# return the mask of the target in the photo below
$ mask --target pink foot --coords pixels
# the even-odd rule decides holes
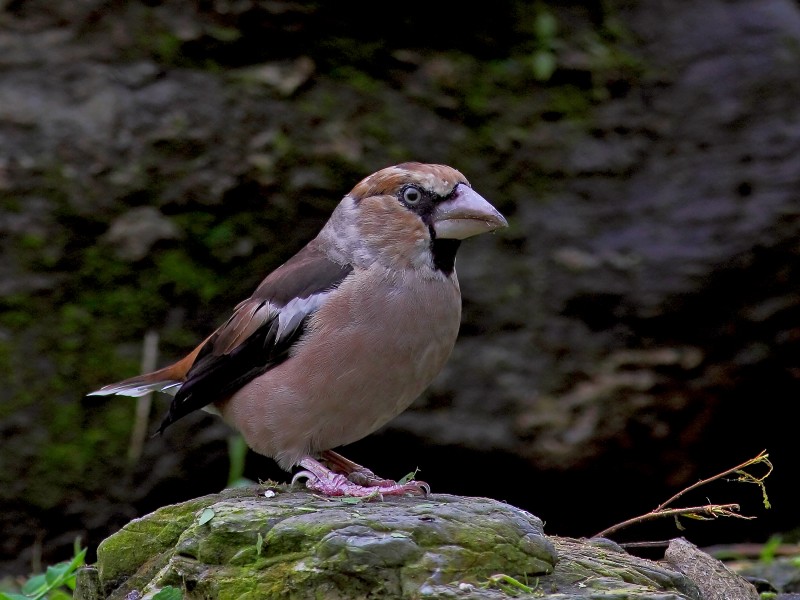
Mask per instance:
[[[306,479],[306,488],[329,496],[374,497],[381,498],[385,495],[393,495],[400,496],[408,494],[425,496],[430,493],[430,488],[427,483],[413,480],[402,484],[389,480],[377,478],[371,472],[367,470],[372,476],[369,480],[376,485],[367,486],[352,482],[345,476],[332,471],[313,458],[306,457],[299,463],[305,470],[298,473],[293,477],[292,482],[302,479]]]
[[[327,450],[320,453],[320,462],[334,472],[345,475],[350,482],[367,487],[388,487],[396,484],[395,481],[381,478],[369,469],[348,459],[341,455],[331,450]]]

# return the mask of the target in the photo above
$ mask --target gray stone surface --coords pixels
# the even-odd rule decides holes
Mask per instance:
[[[288,492],[284,487],[263,486],[229,491],[164,508],[130,523],[100,545],[97,564],[82,575],[75,595],[82,600],[94,599],[151,598],[168,586],[180,589],[186,598],[420,598],[499,598],[511,595],[529,598],[577,599],[624,598],[647,600],[703,600],[691,580],[657,562],[632,557],[609,542],[545,537],[540,519],[510,505],[489,499],[434,495],[424,498],[395,498],[370,502],[315,497],[305,492]]]

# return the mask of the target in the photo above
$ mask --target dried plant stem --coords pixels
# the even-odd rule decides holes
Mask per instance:
[[[765,506],[769,508],[769,504],[763,482],[771,473],[773,468],[765,450],[758,455],[745,462],[706,479],[700,481],[682,490],[648,513],[632,518],[612,526],[597,533],[594,537],[603,537],[629,526],[658,518],[686,516],[697,519],[705,520],[720,517],[732,517],[744,519],[751,519],[756,517],[742,515],[738,513],[740,506],[736,504],[711,504],[700,506],[681,508],[665,508],[687,493],[711,482],[733,474],[738,476],[736,481],[755,483],[761,487]],[[767,471],[764,475],[757,477],[745,471],[746,468],[757,464],[763,464],[767,467]]]
[[[768,455],[765,449],[755,457],[741,464],[729,469],[709,478],[700,481],[682,490],[658,506],[654,511],[658,511],[671,504],[685,494],[697,488],[716,480],[738,472],[748,467],[758,463],[764,463],[768,468],[768,472],[757,480],[762,482],[772,471],[772,465],[768,459]],[[756,479],[746,473],[739,473],[741,480],[747,480]]]
[[[654,510],[646,514],[632,518],[617,524],[597,533],[594,537],[604,537],[631,525],[641,523],[659,518],[667,517],[690,516],[694,518],[703,520],[716,518],[721,516],[728,517],[734,517],[744,519],[751,519],[756,517],[741,515],[737,512],[741,507],[737,504],[728,504],[718,505],[711,504],[702,506],[670,509],[662,509]]]
[[[137,399],[135,417],[127,454],[128,464],[134,466],[141,456],[146,435],[153,394],[149,393]],[[150,329],[144,336],[141,369],[142,374],[155,370],[158,354],[159,333]]]

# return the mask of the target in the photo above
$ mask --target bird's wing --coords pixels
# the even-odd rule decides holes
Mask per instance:
[[[328,296],[353,270],[352,265],[336,263],[312,242],[264,280],[251,297],[238,305],[229,319],[201,345],[195,359],[188,370],[159,429],[161,431],[178,419],[213,402],[226,398],[252,379],[287,359],[291,349],[301,337],[308,319],[326,300]]]

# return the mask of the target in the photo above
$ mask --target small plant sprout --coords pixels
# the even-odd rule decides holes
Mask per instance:
[[[505,593],[511,596],[517,596],[523,593],[528,594],[535,592],[538,585],[538,578],[532,587],[528,584],[526,575],[524,583],[507,574],[496,574],[489,577],[487,581],[480,586],[486,588],[493,587],[501,590]]]
[[[81,550],[76,541],[75,554],[71,560],[62,562],[47,568],[45,572],[31,577],[24,583],[21,589],[21,594],[0,592],[0,600],[70,600],[75,587],[75,582],[77,570],[84,565],[86,552],[85,548]]]

